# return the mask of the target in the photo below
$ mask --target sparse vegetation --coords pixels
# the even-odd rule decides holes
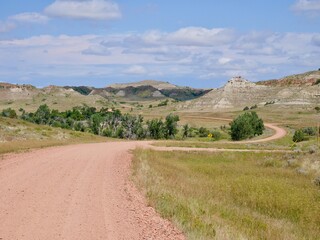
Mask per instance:
[[[158,107],[167,106],[169,101],[168,99],[167,99],[163,101],[158,104]]]
[[[221,153],[159,152],[148,150],[136,150],[133,164],[134,178],[138,185],[144,189],[150,203],[162,216],[171,220],[183,229],[189,239],[309,239],[318,239],[320,232],[320,193],[313,176],[308,174],[298,174],[295,168],[301,168],[300,163],[304,156],[281,153],[237,153],[227,152]],[[294,164],[287,163],[291,159],[295,160]]]
[[[270,102],[266,102],[265,105],[265,106],[275,104],[275,101],[268,101]]]

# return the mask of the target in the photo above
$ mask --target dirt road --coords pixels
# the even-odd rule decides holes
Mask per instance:
[[[106,240],[129,239],[184,239],[183,235],[168,221],[161,218],[151,207],[147,207],[147,203],[130,180],[130,166],[131,158],[129,150],[139,147],[149,147],[149,142],[110,142],[109,143],[87,144],[43,149],[26,153],[9,155],[0,160],[0,240],[31,240],[54,239],[83,240],[102,239]],[[285,136],[286,131],[271,124],[266,124],[267,127],[274,129],[275,134],[268,138],[246,142],[260,142],[273,140]],[[151,147],[158,150],[215,151],[258,151],[260,150],[214,149],[192,149]]]
[[[265,138],[253,140],[248,140],[236,142],[239,143],[257,143],[271,141],[275,140],[280,139],[286,136],[287,133],[286,130],[271,123],[264,123],[265,127],[273,130],[274,132],[274,134],[272,136]]]
[[[102,239],[106,240],[129,239],[184,239],[183,235],[167,221],[161,218],[151,207],[147,207],[145,200],[129,180],[130,168],[130,155],[128,151],[138,146],[145,146],[147,142],[118,142],[114,143],[105,143],[80,145],[50,148],[8,156],[0,160],[0,240],[41,240],[45,239],[92,240]]]
[[[264,123],[265,127],[270,129],[274,131],[274,133],[272,136],[265,138],[257,139],[253,140],[249,140],[234,142],[232,143],[257,143],[271,141],[276,140],[282,138],[287,134],[286,130],[280,127],[279,127],[274,123]],[[216,120],[230,122],[233,120],[231,119],[225,118],[207,117],[184,116],[184,118],[204,119],[212,120]]]

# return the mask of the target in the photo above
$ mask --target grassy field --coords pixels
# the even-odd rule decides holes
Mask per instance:
[[[320,188],[311,181],[320,174],[320,153],[290,154],[286,153],[234,153],[228,152],[222,153],[158,152],[138,149],[134,152],[133,173],[134,179],[146,194],[150,204],[163,216],[171,220],[183,230],[189,239],[307,239],[319,239],[320,233]]]
[[[99,142],[107,141],[107,138],[97,136],[92,134],[72,131],[40,125],[36,125],[25,121],[14,119],[4,118],[0,117],[0,154],[12,152],[22,151],[35,148],[40,148],[52,146],[72,144],[80,143]]]

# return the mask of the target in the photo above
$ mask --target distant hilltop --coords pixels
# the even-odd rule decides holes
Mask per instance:
[[[312,105],[319,104],[320,88],[320,71],[312,71],[304,73],[293,75],[274,80],[256,82],[252,82],[240,76],[236,76],[232,78],[221,88],[209,89],[200,89],[178,86],[167,82],[150,80],[146,80],[132,83],[114,84],[104,88],[99,88],[84,86],[50,86],[43,88],[37,88],[31,85],[22,85],[6,83],[0,83],[0,101],[10,104],[18,100],[26,104],[35,104],[37,98],[42,103],[51,103],[55,105],[59,104],[63,100],[66,106],[71,102],[91,105],[104,100],[121,102],[130,101],[154,101],[166,99],[170,99],[182,102],[177,105],[177,109],[184,111],[193,110],[211,111],[217,109],[239,109],[249,106],[259,106],[275,104],[284,106],[301,105]]]
[[[276,80],[272,80],[256,82],[251,82],[240,76],[232,77],[222,88],[214,89],[202,97],[189,101],[184,102],[179,105],[179,110],[190,111],[198,110],[209,111],[216,109],[240,109],[245,107],[273,105],[273,104],[285,106],[301,105],[305,106],[319,104],[320,88],[320,71],[313,71],[300,74],[292,75]]]
[[[320,69],[317,71],[310,71],[305,73],[292,75],[284,77],[280,79],[263,81],[258,82],[256,83],[260,85],[273,86],[311,86],[317,83],[317,82],[320,78]]]
[[[147,86],[151,86],[159,90],[166,89],[171,89],[182,88],[167,82],[152,80],[144,80],[142,81],[130,83],[120,83],[112,84],[106,87],[109,87],[117,89],[123,89],[129,87],[136,87]]]

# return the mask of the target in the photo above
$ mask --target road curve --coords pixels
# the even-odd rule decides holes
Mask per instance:
[[[152,208],[147,206],[146,201],[134,186],[129,179],[131,157],[129,151],[139,146],[144,147],[149,144],[146,142],[112,142],[106,143],[76,145],[43,149],[26,153],[9,155],[0,160],[0,240],[7,240],[17,239],[22,240],[49,239],[87,240],[148,239],[184,239],[183,235],[168,221],[161,218]]]

